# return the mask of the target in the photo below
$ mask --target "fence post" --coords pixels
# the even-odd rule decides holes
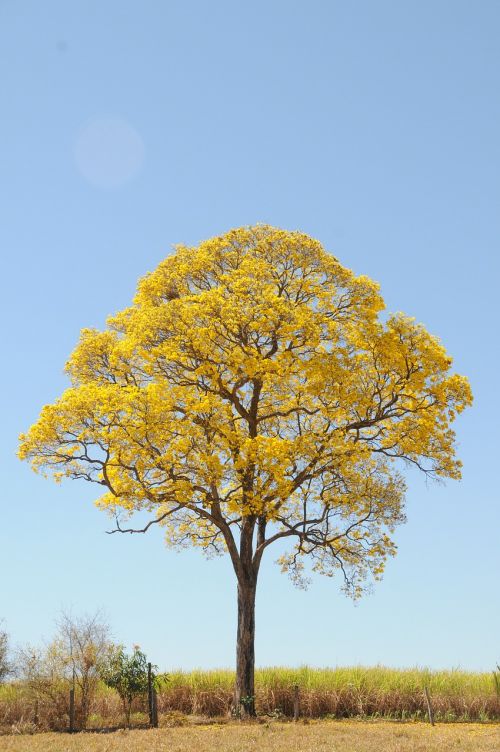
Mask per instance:
[[[39,721],[39,713],[38,711],[39,707],[39,703],[38,699],[35,700],[34,711],[34,725],[38,727]]]
[[[149,722],[150,726],[153,726],[154,721],[153,704],[153,697],[152,674],[152,665],[149,661],[148,666],[148,700]]]
[[[152,694],[152,725],[154,728],[158,728],[158,714],[157,697],[157,693],[155,689],[153,687]]]
[[[294,722],[298,721],[300,713],[300,702],[299,685],[294,685]]]
[[[426,687],[425,685],[424,690],[426,701],[429,720],[429,721],[433,727],[434,725],[434,717],[433,712],[430,695],[427,686]]]
[[[69,693],[69,733],[73,733],[75,730],[75,691],[73,687]]]

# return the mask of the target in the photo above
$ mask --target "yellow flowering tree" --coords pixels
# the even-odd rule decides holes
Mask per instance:
[[[381,316],[384,306],[377,284],[366,276],[356,276],[306,234],[261,225],[236,229],[192,248],[181,246],[140,282],[133,305],[109,319],[106,331],[85,330],[66,367],[72,384],[53,405],[44,406],[39,419],[21,439],[20,454],[37,470],[98,483],[104,492],[96,504],[116,515],[118,531],[143,532],[153,524],[162,525],[168,545],[195,544],[207,552],[228,553],[236,574],[238,602],[236,709],[254,715],[254,647],[256,587],[262,556],[271,545],[281,543],[279,563],[299,584],[304,581],[303,563],[309,560],[314,570],[330,576],[340,572],[345,588],[356,597],[370,578],[380,578],[386,558],[396,552],[390,535],[403,518],[404,481],[399,469],[406,462],[430,476],[460,478],[460,462],[455,458],[452,421],[473,400],[466,378],[450,372],[452,362],[439,340],[404,314]],[[124,518],[143,510],[151,517],[141,529],[124,527]]]

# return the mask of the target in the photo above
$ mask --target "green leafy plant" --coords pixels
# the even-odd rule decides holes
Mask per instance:
[[[131,656],[126,653],[123,646],[119,646],[111,655],[102,670],[101,677],[107,686],[116,690],[122,702],[127,725],[130,725],[131,706],[134,698],[148,691],[148,664],[146,655],[135,645]],[[152,677],[156,681],[156,666],[152,666]]]
[[[240,702],[241,706],[245,709],[245,714],[251,715],[255,714],[251,710],[254,706],[255,700],[255,696],[250,695],[240,697]]]

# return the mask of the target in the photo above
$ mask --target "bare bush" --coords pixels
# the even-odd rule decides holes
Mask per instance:
[[[92,701],[98,686],[100,672],[113,647],[109,627],[99,612],[92,615],[74,616],[67,612],[62,612],[57,623],[57,632],[53,640],[42,648],[27,647],[18,652],[18,671],[19,677],[29,691],[33,704],[47,709],[48,727],[59,728],[67,723],[67,717],[69,713],[69,688],[75,688],[75,705],[77,725],[81,728],[86,727]]]

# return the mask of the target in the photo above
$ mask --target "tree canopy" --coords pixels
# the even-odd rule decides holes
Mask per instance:
[[[109,318],[106,330],[85,329],[66,366],[72,384],[55,403],[44,407],[39,419],[21,439],[20,453],[36,470],[94,482],[104,488],[97,505],[122,516],[141,510],[151,513],[151,523],[163,525],[168,545],[194,544],[212,552],[229,551],[238,578],[242,573],[243,547],[250,545],[253,564],[258,568],[264,550],[277,540],[286,539],[291,545],[279,562],[300,580],[303,558],[310,555],[314,569],[328,575],[341,571],[347,590],[359,595],[368,574],[380,577],[386,557],[396,550],[390,534],[403,517],[404,481],[400,471],[405,461],[433,477],[460,478],[460,462],[455,455],[452,421],[472,400],[468,379],[451,371],[452,361],[440,341],[403,313],[386,316],[378,285],[366,276],[357,276],[309,236],[264,225],[236,229],[192,248],[181,246],[141,280],[132,306]]]
[[[111,653],[101,672],[101,676],[105,684],[118,692],[124,708],[127,724],[130,724],[131,709],[134,698],[139,695],[144,694],[148,691],[148,662],[146,656],[136,644],[131,655],[126,654],[124,647],[119,645]],[[158,681],[155,674],[151,673],[152,678],[156,684]],[[150,666],[150,671],[156,671],[157,667]]]

